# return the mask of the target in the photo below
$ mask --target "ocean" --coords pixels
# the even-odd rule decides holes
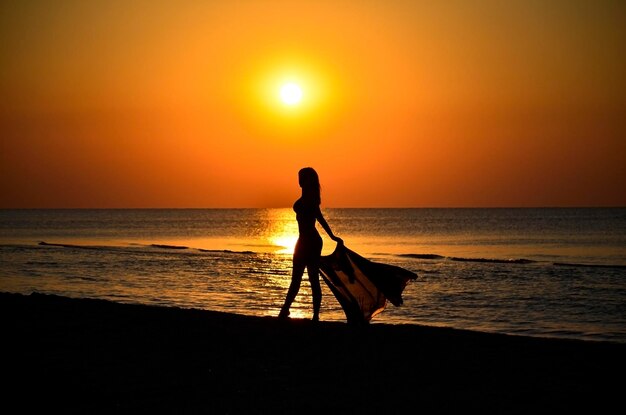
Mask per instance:
[[[349,209],[332,208],[322,209],[331,227],[349,248],[374,261],[401,266],[418,274],[417,280],[409,282],[403,294],[404,304],[398,307],[390,305],[371,324],[415,324],[518,335],[626,342],[626,208],[483,208]],[[297,236],[297,224],[292,209],[50,209],[0,210],[0,291],[26,294],[37,292],[73,297],[106,299],[120,302],[203,309],[258,316],[277,316],[290,283],[291,255]],[[323,282],[321,320],[346,321],[342,309]],[[312,313],[310,289],[305,275],[299,295],[292,307],[291,317],[310,318]],[[336,244],[319,228],[324,240],[324,255],[332,252]]]

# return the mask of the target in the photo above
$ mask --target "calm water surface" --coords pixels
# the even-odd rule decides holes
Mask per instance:
[[[419,278],[406,287],[403,307],[388,306],[372,323],[423,324],[502,333],[626,342],[626,208],[553,209],[325,209],[325,214],[333,230],[343,238],[348,247],[373,260],[402,266],[417,273]],[[118,209],[114,210],[0,210],[0,291],[27,293],[35,291],[77,297],[101,298],[123,302],[199,308],[253,315],[277,315],[290,281],[291,254],[298,232],[292,209]],[[343,311],[325,286],[321,319],[345,321]],[[311,314],[310,291],[305,277],[300,294],[293,307],[291,316],[309,318]],[[331,253],[335,246],[322,231],[325,254]]]

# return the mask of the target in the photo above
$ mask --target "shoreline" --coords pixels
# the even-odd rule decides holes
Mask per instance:
[[[589,408],[595,412],[620,406],[621,386],[619,380],[626,367],[623,359],[626,343],[533,337],[467,331],[449,328],[378,323],[357,329],[342,322],[312,322],[295,318],[284,322],[273,317],[254,317],[212,311],[117,303],[105,300],[80,299],[40,294],[23,295],[0,292],[0,305],[8,366],[5,408],[60,410],[65,413],[380,413],[412,412],[443,413],[474,410],[490,413],[542,413]]]

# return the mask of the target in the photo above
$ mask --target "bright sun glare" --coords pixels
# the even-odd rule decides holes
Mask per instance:
[[[301,101],[302,97],[302,91],[298,84],[292,83],[286,83],[281,87],[280,92],[281,101],[287,105],[296,105]]]
[[[279,248],[276,253],[287,254],[293,254],[298,237],[293,235],[282,235],[275,237],[271,238],[271,242]]]

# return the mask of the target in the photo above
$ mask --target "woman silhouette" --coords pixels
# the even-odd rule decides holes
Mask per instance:
[[[319,175],[312,167],[305,167],[300,170],[298,174],[302,195],[294,204],[293,208],[296,214],[296,219],[298,223],[299,235],[293,255],[292,280],[284,303],[279,314],[279,318],[287,318],[290,314],[289,310],[291,305],[298,293],[304,272],[306,267],[311,287],[313,303],[313,321],[319,321],[319,315],[322,295],[319,278],[319,267],[323,241],[316,228],[316,221],[319,222],[330,238],[339,243],[343,243],[342,239],[334,235],[323,215],[320,208],[321,201]]]

